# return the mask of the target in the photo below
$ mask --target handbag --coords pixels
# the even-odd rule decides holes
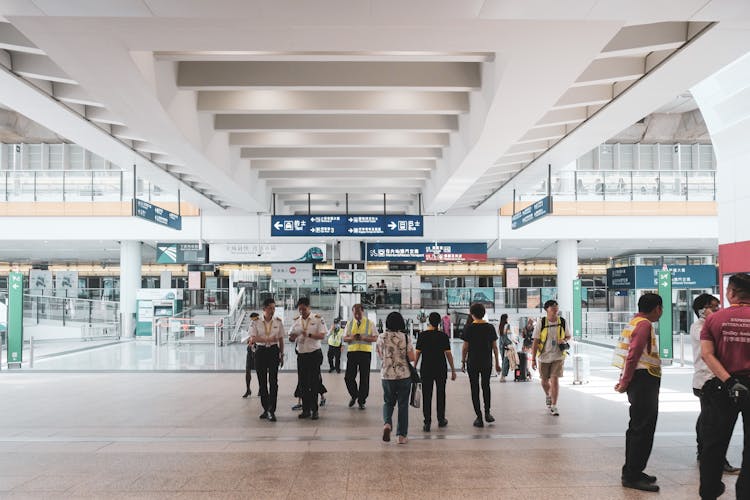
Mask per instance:
[[[409,368],[410,373],[410,377],[412,384],[412,392],[414,384],[418,384],[421,383],[421,378],[418,371],[412,364],[409,360],[408,355],[408,339],[406,336],[407,334],[405,333],[406,347],[405,356],[407,365]]]
[[[412,383],[411,387],[410,402],[410,406],[417,408],[421,408],[422,392],[422,383]]]

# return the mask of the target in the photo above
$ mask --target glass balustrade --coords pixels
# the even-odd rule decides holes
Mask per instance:
[[[552,178],[551,191],[556,200],[565,201],[716,201],[715,171],[707,170],[634,170],[629,171],[615,170],[576,170],[557,173]],[[519,196],[520,200],[534,200],[547,194],[547,181],[543,180],[536,189]]]
[[[0,170],[0,201],[15,202],[118,202],[131,200],[133,191],[132,173],[116,170]],[[177,201],[176,193],[167,192],[152,184],[139,181],[136,185],[136,196],[147,201]]]

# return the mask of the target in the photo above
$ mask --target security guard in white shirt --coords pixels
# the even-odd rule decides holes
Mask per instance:
[[[285,333],[282,320],[274,316],[275,310],[275,300],[269,297],[263,303],[263,314],[261,318],[256,318],[251,322],[249,343],[255,346],[255,365],[259,386],[259,392],[264,412],[260,415],[260,419],[267,419],[273,422],[277,420],[275,414],[277,402],[278,384],[278,374],[279,366],[283,364],[284,354],[284,341]]]
[[[297,343],[301,393],[303,407],[302,412],[298,417],[302,419],[309,418],[315,420],[319,419],[317,398],[319,392],[321,377],[320,369],[323,359],[321,347],[321,341],[325,336],[327,331],[324,321],[318,314],[311,314],[309,297],[300,297],[297,304],[300,315],[295,320],[290,332],[290,340]]]

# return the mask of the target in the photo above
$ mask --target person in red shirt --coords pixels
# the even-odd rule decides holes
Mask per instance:
[[[721,480],[723,463],[739,411],[743,416],[743,432],[745,441],[741,471],[736,484],[736,499],[750,499],[750,478],[747,471],[750,466],[750,449],[747,445],[747,440],[750,436],[750,360],[750,274],[740,273],[730,277],[725,296],[731,306],[708,317],[701,332],[701,344],[702,358],[715,377],[704,384],[703,396],[706,410],[701,421],[701,431],[704,441],[700,465],[700,485],[699,492],[702,499],[715,499],[724,492],[725,486]]]
[[[661,363],[652,324],[661,317],[663,310],[663,303],[659,294],[647,293],[641,296],[638,302],[638,312],[622,332],[615,354],[615,366],[623,368],[619,381],[614,387],[617,392],[628,394],[630,420],[626,435],[625,463],[622,469],[621,483],[624,487],[653,492],[659,492],[659,486],[655,484],[657,478],[644,472],[652,449],[658,414],[658,400],[661,376]]]

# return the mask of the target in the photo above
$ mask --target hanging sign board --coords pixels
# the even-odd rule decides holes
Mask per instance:
[[[163,226],[178,230],[181,230],[182,226],[182,219],[180,215],[171,212],[165,209],[156,206],[148,202],[136,198],[133,201],[133,215]]]

